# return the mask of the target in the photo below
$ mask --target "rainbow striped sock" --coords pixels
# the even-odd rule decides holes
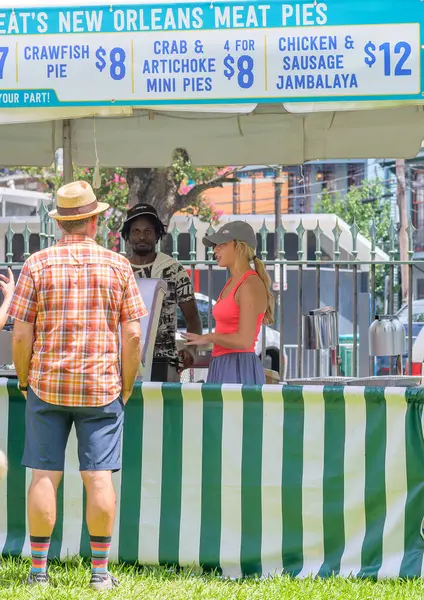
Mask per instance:
[[[44,537],[30,536],[30,540],[31,554],[32,565],[31,572],[35,574],[47,573],[47,560],[49,548],[50,547],[51,537]]]
[[[94,536],[90,536],[90,543],[92,554],[92,574],[106,574],[108,571],[108,562],[110,550],[111,542],[111,537]]]

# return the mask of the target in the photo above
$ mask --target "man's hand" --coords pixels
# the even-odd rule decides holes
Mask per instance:
[[[28,383],[20,383],[18,379],[18,388],[21,394],[23,395],[26,400],[27,398],[27,391],[28,387]],[[23,389],[26,388],[27,388],[27,389]]]
[[[180,350],[178,353],[179,362],[180,364],[178,372],[179,374],[184,370],[190,368],[194,363],[194,357],[192,353],[191,353],[187,350]]]

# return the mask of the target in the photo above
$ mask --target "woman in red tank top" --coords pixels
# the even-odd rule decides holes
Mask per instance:
[[[214,234],[203,238],[204,246],[213,247],[218,266],[229,268],[231,277],[223,289],[213,309],[216,326],[214,333],[203,335],[188,333],[184,335],[187,345],[201,346],[213,343],[212,358],[208,373],[207,383],[226,383],[265,384],[264,368],[254,350],[262,324],[273,324],[274,299],[270,292],[270,279],[262,262],[255,256],[256,236],[251,226],[241,221],[234,221],[223,226]],[[253,261],[254,269],[250,268]]]

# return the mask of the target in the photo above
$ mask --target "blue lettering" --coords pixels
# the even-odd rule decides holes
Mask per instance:
[[[282,52],[322,51],[328,51],[337,50],[337,36],[326,36],[302,36],[298,37],[294,36],[286,37],[281,37],[279,40],[279,50]]]
[[[63,78],[67,78],[67,65],[65,64],[48,64],[47,67],[47,78],[56,78],[54,79]]]
[[[200,92],[211,91],[212,87],[212,79],[209,77],[204,78],[202,77],[184,77],[183,80],[183,90],[184,92],[188,91],[193,92]]]
[[[75,60],[90,59],[90,49],[89,45],[52,45],[50,46],[24,46],[24,59],[29,61],[32,60],[36,61],[41,60]]]
[[[159,78],[157,79],[147,78],[147,93],[157,93],[176,92],[176,78]]]
[[[162,75],[173,74],[190,74],[203,73],[207,74],[216,72],[216,58],[200,58],[169,58],[148,60],[144,60],[142,70],[142,74],[158,74]]]
[[[176,41],[175,40],[171,41],[154,41],[154,54],[158,55],[187,54],[188,50],[187,43],[185,40]]]
[[[322,89],[346,89],[359,88],[356,74],[336,74],[324,74],[292,75],[280,75],[276,84],[276,88],[279,90],[294,90],[301,89],[305,90]]]
[[[283,56],[283,69],[286,70],[291,70],[291,65],[290,58],[289,56],[285,56],[284,58]]]
[[[340,70],[344,69],[343,54],[337,55],[331,54],[329,55],[304,55],[284,56],[282,61],[284,70],[289,71],[328,70]]]

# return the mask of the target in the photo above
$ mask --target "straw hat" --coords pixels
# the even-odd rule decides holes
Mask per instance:
[[[94,216],[103,212],[109,208],[109,204],[102,202],[98,202],[92,188],[88,182],[84,181],[76,181],[63,186],[57,191],[56,198],[56,209],[49,212],[49,216],[61,221],[80,220]]]

